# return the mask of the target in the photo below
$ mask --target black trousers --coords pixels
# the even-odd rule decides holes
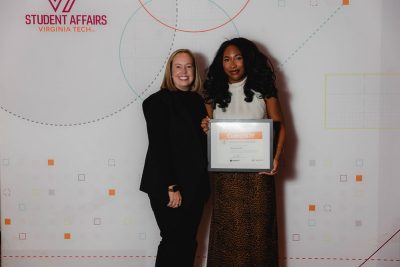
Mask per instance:
[[[157,257],[155,267],[192,267],[195,259],[197,244],[196,236],[198,227],[201,219],[204,203],[200,201],[195,201],[189,206],[184,206],[177,208],[168,208],[166,202],[156,198],[149,196],[151,205],[158,225],[160,230],[160,235],[162,239],[158,247]]]

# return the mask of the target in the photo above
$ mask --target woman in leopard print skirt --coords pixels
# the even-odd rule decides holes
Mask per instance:
[[[220,47],[208,71],[204,88],[207,105],[208,117],[202,120],[203,131],[207,132],[209,118],[222,119],[254,119],[271,118],[274,123],[275,139],[273,165],[271,172],[251,173],[241,173],[221,172],[213,174],[213,212],[211,222],[207,267],[269,267],[278,266],[277,222],[276,217],[275,186],[274,176],[278,170],[279,162],[285,138],[285,128],[275,85],[275,75],[269,59],[258,49],[254,43],[244,38],[236,38],[224,42]]]

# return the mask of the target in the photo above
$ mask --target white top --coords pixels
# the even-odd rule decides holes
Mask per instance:
[[[266,112],[266,107],[263,97],[260,98],[261,94],[257,92],[253,91],[256,94],[254,94],[252,102],[246,102],[245,99],[244,88],[243,88],[247,78],[239,82],[231,84],[229,84],[229,92],[231,92],[231,101],[227,108],[223,109],[219,108],[217,104],[215,109],[213,113],[213,118],[218,119],[261,119],[265,118]]]

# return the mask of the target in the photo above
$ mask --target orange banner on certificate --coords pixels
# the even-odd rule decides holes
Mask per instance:
[[[261,131],[256,131],[258,132],[220,132],[219,135],[219,139],[222,140],[249,140],[262,139],[263,137],[263,135]]]

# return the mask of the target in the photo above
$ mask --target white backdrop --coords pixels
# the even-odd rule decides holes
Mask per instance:
[[[200,60],[203,70],[209,64],[220,43],[226,39],[241,36],[254,40],[272,58],[277,70],[280,96],[289,132],[282,169],[278,177],[279,222],[281,266],[400,266],[400,214],[398,206],[400,182],[397,166],[400,155],[400,55],[398,51],[400,44],[400,1],[396,0],[201,0],[113,0],[38,0],[22,1],[2,0],[0,4],[0,164],[1,191],[1,240],[2,266],[153,266],[159,235],[146,195],[138,190],[147,142],[141,106],[143,99],[159,89],[167,58],[174,49],[191,48]],[[208,208],[199,236],[200,244],[196,266],[205,266],[209,212]]]

